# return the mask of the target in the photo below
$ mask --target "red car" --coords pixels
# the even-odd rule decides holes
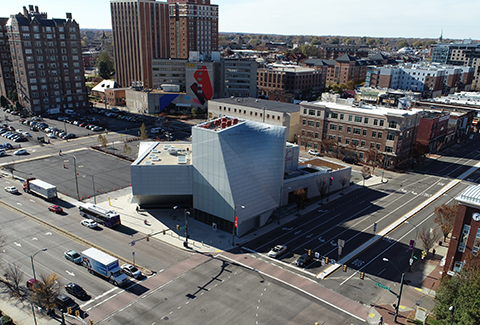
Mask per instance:
[[[48,210],[54,212],[58,214],[63,212],[63,211],[62,207],[61,207],[57,205],[53,205],[48,207]]]

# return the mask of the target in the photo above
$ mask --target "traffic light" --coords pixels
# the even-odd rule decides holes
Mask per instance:
[[[72,308],[71,307],[67,307],[67,313],[70,314],[72,313]]]
[[[75,312],[75,316],[78,317],[80,317],[80,310],[76,310]]]
[[[363,280],[365,276],[365,274],[366,273],[362,272],[360,274],[360,279],[362,279]]]
[[[163,236],[164,235],[166,234],[166,230],[164,228],[162,232],[163,232]]]
[[[147,243],[149,240],[149,235],[147,233],[146,238]]]
[[[347,266],[345,263],[343,266],[343,271],[346,272],[347,270]]]
[[[180,226],[178,225],[176,225],[176,230],[179,231],[180,230]]]
[[[308,256],[311,256],[311,249],[308,249]]]
[[[329,258],[327,257],[325,257],[325,264],[328,264],[329,262]]]

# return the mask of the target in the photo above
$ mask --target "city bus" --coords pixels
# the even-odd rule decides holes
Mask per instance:
[[[120,218],[119,214],[109,209],[96,205],[90,203],[86,203],[79,206],[80,216],[91,219],[95,221],[99,224],[105,225],[107,227],[112,228],[116,226],[121,224]]]

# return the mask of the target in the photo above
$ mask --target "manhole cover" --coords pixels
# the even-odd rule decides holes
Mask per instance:
[[[207,311],[204,309],[199,310],[203,313],[205,313]]]
[[[165,316],[161,319],[165,320],[169,320],[169,317],[167,316]]]

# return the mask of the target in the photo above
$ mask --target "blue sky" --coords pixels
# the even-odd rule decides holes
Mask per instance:
[[[238,32],[295,35],[332,35],[355,36],[437,38],[443,29],[444,38],[459,39],[469,38],[480,39],[480,30],[477,17],[480,10],[480,0],[403,0],[399,1],[383,0],[344,0],[340,1],[306,0],[295,1],[289,0],[212,0],[212,3],[219,5],[220,32]],[[82,28],[111,29],[111,24],[109,6],[110,0],[38,0],[25,3],[3,0],[0,9],[0,16],[5,17],[22,11],[23,6],[29,4],[38,5],[40,10],[48,13],[49,18],[64,18],[66,12],[70,12]]]

